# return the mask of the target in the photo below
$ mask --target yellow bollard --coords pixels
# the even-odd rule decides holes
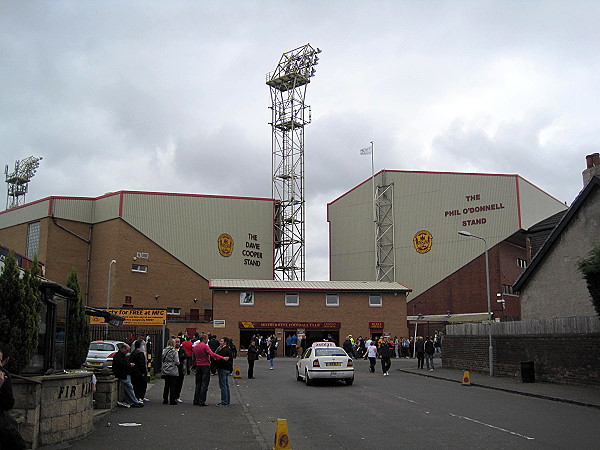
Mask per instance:
[[[273,450],[292,450],[290,439],[289,440],[287,421],[286,419],[277,419],[277,423],[274,443]]]
[[[240,366],[235,366],[234,372],[233,374],[233,378],[241,378],[241,373]]]
[[[464,371],[463,376],[462,383],[460,384],[470,386],[471,384],[470,379],[470,375],[469,371]]]

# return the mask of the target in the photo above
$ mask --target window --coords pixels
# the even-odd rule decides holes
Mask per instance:
[[[167,307],[166,310],[168,315],[180,315],[181,313],[181,308]]]
[[[240,305],[243,306],[253,306],[254,304],[254,292],[240,292]]]
[[[338,307],[339,305],[339,295],[337,294],[326,294],[326,306],[331,307]]]
[[[381,307],[382,305],[382,299],[381,294],[370,294],[369,297],[369,306],[372,307]]]
[[[527,264],[528,265],[526,260],[519,258],[517,258],[517,267],[522,268],[527,268]]]
[[[132,264],[132,272],[147,273],[148,271],[148,266],[144,265],[134,264]]]
[[[27,239],[26,246],[26,254],[25,256],[29,259],[33,260],[35,256],[39,251],[40,229],[40,221],[28,223]]]
[[[299,295],[296,293],[286,293],[285,300],[285,306],[299,306]]]

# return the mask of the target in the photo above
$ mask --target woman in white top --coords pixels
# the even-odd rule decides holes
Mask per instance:
[[[366,356],[368,357],[370,365],[370,372],[374,374],[375,370],[376,361],[378,353],[377,348],[374,342],[375,341],[371,341],[363,357]]]

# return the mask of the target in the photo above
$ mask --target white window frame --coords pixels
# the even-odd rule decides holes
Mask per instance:
[[[143,273],[147,273],[148,271],[148,266],[144,265],[136,264],[132,264],[132,272]]]
[[[181,308],[169,307],[166,308],[167,315],[181,315]]]
[[[337,293],[327,293],[326,296],[326,301],[325,303],[326,307],[339,307],[339,294]],[[328,299],[329,300],[332,299],[332,298],[336,300],[335,303],[329,303]]]
[[[285,306],[290,306],[295,307],[299,306],[299,294],[297,293],[286,293],[285,296]],[[290,302],[291,298],[295,298],[295,301]]]
[[[244,291],[240,292],[240,306],[254,306],[254,292],[252,291]]]
[[[376,294],[369,294],[369,306],[372,307],[382,307],[382,295],[378,293]],[[377,298],[380,300],[377,302],[373,302],[374,298],[375,299]]]

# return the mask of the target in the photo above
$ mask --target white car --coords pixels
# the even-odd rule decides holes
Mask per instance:
[[[305,352],[297,362],[296,367],[296,377],[298,381],[304,380],[307,386],[312,384],[314,379],[335,379],[344,380],[348,386],[354,382],[354,369],[353,360],[341,347],[337,347],[333,342],[316,342],[309,348]]]
[[[84,366],[91,368],[112,368],[113,357],[124,343],[125,342],[120,341],[105,340],[107,341],[94,341],[90,343],[87,357]]]

